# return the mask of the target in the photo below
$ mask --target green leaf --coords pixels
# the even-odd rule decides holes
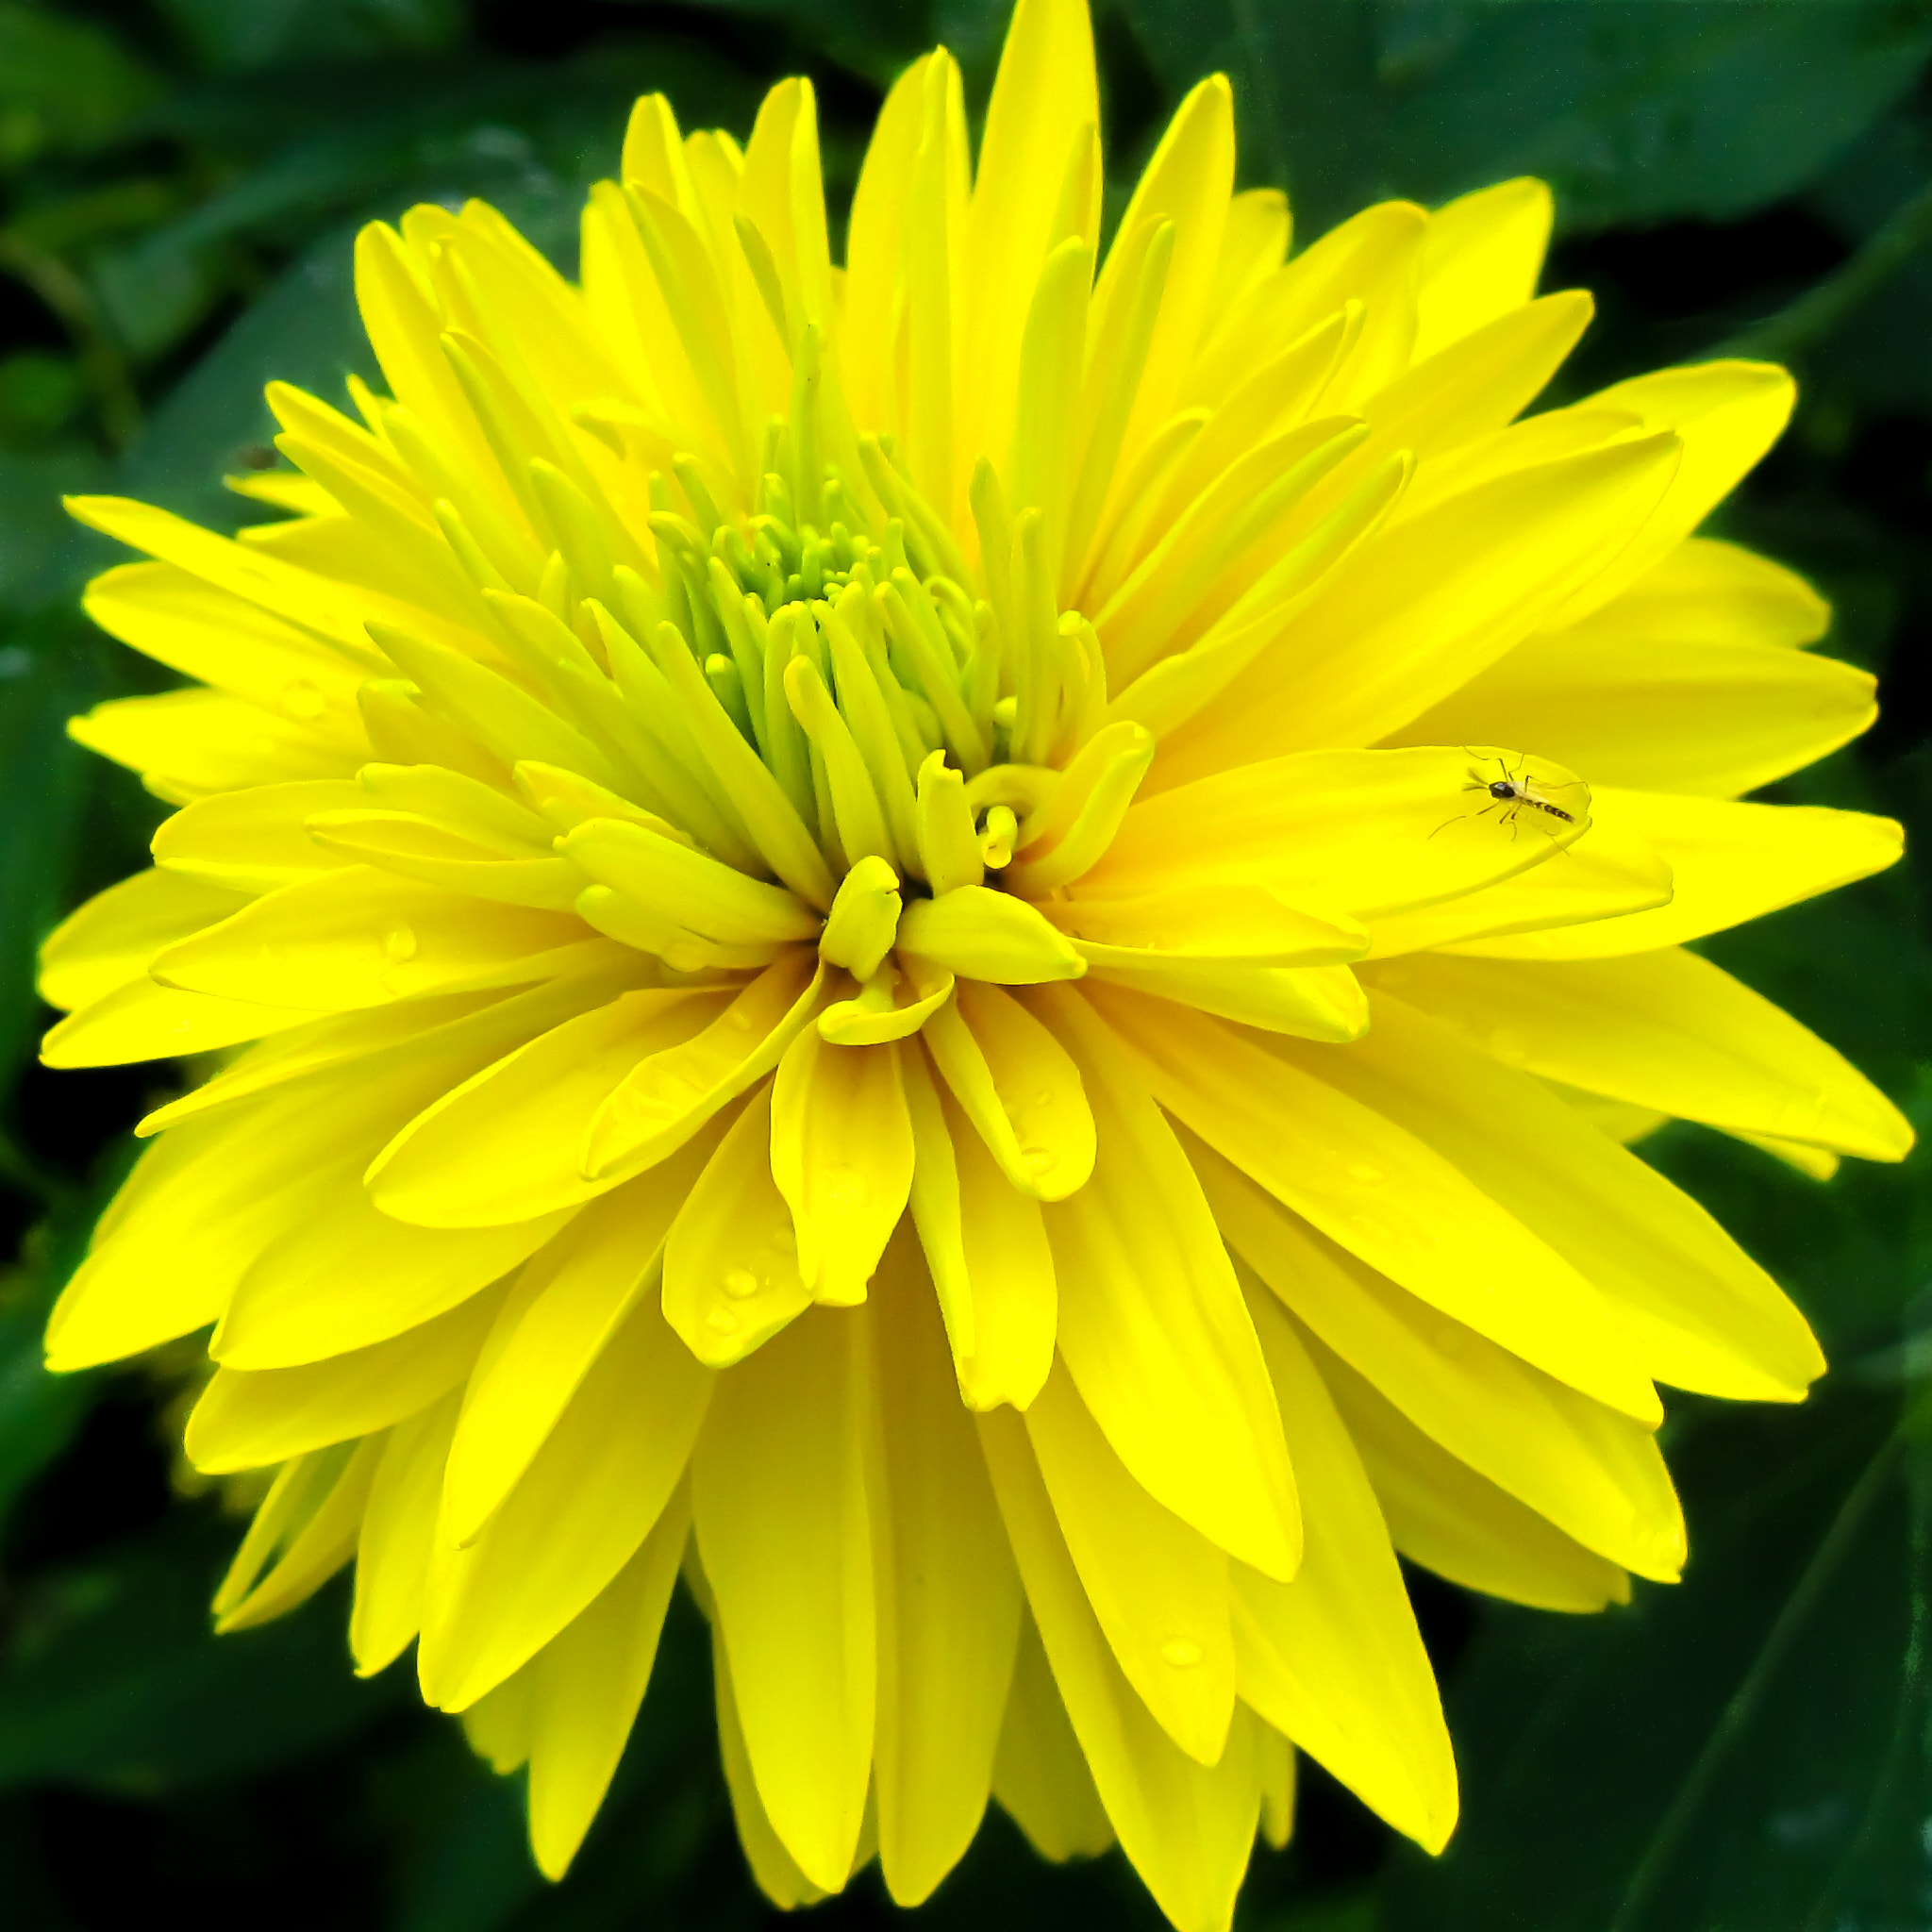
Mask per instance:
[[[100,147],[121,133],[156,92],[155,81],[107,32],[90,24],[13,0],[0,6],[0,171],[7,171],[47,152],[84,154]]]
[[[1675,1589],[1638,1584],[1635,1603],[1594,1619],[1564,1619],[1496,1606],[1488,1610],[1450,1698],[1468,1807],[1459,1832],[1439,1863],[1404,1858],[1386,1899],[1389,1932],[1812,1932],[1922,1924],[1925,1851],[1920,1836],[1928,1780],[1926,1642],[1932,1632],[1924,1451],[1901,1432],[1898,1391],[1844,1385],[1794,1412],[1691,1410],[1671,1446],[1690,1522],[1690,1567]]]
[[[66,720],[92,701],[98,687],[97,654],[77,622],[62,613],[14,629],[0,645],[0,1075],[10,1077],[25,1058],[42,1010],[34,991],[35,956],[41,941],[66,908],[76,841],[96,761],[65,736]]]
[[[180,1506],[150,1532],[76,1563],[33,1574],[18,1591],[9,1640],[0,1660],[0,1788],[48,1781],[125,1793],[151,1792],[261,1769],[351,1737],[414,1697],[413,1679],[405,1669],[364,1682],[351,1674],[343,1634],[346,1607],[338,1589],[277,1624],[217,1638],[210,1628],[208,1602],[241,1531],[211,1507]]]
[[[337,57],[438,47],[448,44],[460,32],[463,11],[457,0],[160,0],[160,8],[206,66],[220,71],[243,71],[298,58]]]
[[[1218,67],[1235,81],[1248,176],[1289,188],[1307,235],[1315,235],[1369,202],[1394,193],[1435,203],[1488,182],[1529,173],[1552,182],[1561,221],[1572,229],[1682,216],[1735,217],[1793,191],[1908,89],[1932,46],[1932,10],[1921,0],[1840,0],[1831,5],[1790,5],[1788,0],[1340,0],[1324,6],[1258,5],[1252,0],[1126,0],[1152,70],[1174,93]]]

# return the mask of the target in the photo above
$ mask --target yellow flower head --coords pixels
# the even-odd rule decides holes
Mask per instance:
[[[274,1616],[353,1559],[358,1667],[379,1671],[415,1641],[422,1686],[503,1769],[526,1761],[538,1859],[567,1866],[622,1750],[680,1569],[711,1622],[723,1750],[747,1857],[780,1903],[834,1891],[874,1855],[895,1899],[924,1898],[998,1799],[1051,1857],[1119,1843],[1183,1932],[1225,1927],[1257,1829],[1287,1836],[1296,1745],[1431,1849],[1456,1816],[1453,1758],[1394,1553],[1504,1597],[1581,1610],[1676,1574],[1684,1551],[1653,1386],[1795,1401],[1823,1364],[1802,1317],[1704,1214],[1619,1143],[1667,1114],[1757,1141],[1807,1168],[1903,1153],[1901,1118],[1824,1043],[1682,944],[1888,864],[1898,827],[1854,814],[1735,802],[1869,724],[1871,680],[1804,651],[1827,613],[1785,570],[1691,531],[1779,432],[1792,395],[1780,370],[1731,361],[1670,372],[1524,418],[1590,317],[1584,294],[1534,295],[1550,204],[1539,183],[1369,210],[1291,258],[1282,196],[1235,192],[1230,91],[1215,77],[1183,103],[1105,251],[1091,32],[1081,0],[1021,0],[974,166],[950,56],[917,62],[887,101],[833,265],[808,84],[775,88],[744,148],[646,99],[584,216],[581,284],[565,282],[490,208],[424,208],[360,237],[358,296],[389,394],[352,386],[360,423],[293,389],[270,389],[291,470],[237,486],[291,514],[225,539],[138,504],[88,498],[75,513],[146,554],[92,585],[97,622],[197,683],[98,708],[73,729],[175,804],[147,871],[83,907],[45,949],[55,1066],[225,1051],[221,1072],[142,1124],[153,1137],[50,1324],[52,1365],[77,1369],[211,1325],[216,1370],[186,1429],[202,1471],[279,1470],[215,1607],[225,1628]]]

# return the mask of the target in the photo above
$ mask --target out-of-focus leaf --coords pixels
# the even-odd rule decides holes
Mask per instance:
[[[35,953],[41,940],[66,908],[75,837],[92,770],[88,755],[65,737],[65,722],[96,695],[96,657],[75,621],[59,612],[29,626],[18,626],[0,646],[0,1074],[10,1079],[25,1056],[38,1006],[33,988]]]
[[[1450,1699],[1468,1808],[1457,1838],[1437,1864],[1407,1859],[1386,1902],[1390,1932],[1803,1932],[1805,1928],[1900,1928],[1924,1924],[1928,1729],[1927,1641],[1932,1622],[1922,1447],[1901,1432],[1898,1391],[1841,1387],[1800,1411],[1694,1413],[1671,1448],[1691,1526],[1691,1565],[1675,1590],[1640,1584],[1634,1605],[1590,1620],[1492,1608],[1458,1674]]]
[[[97,26],[44,8],[11,0],[0,5],[0,170],[10,169],[45,152],[85,153],[99,147],[121,132],[156,92],[156,82],[109,35]]]
[[[23,350],[0,359],[0,444],[33,444],[45,441],[67,425],[83,405],[88,394],[85,377],[73,358],[38,350]]]
[[[457,0],[161,0],[160,8],[206,66],[221,71],[244,71],[301,57],[329,57],[442,46],[455,38],[462,23],[462,10]]]
[[[69,523],[60,503],[61,495],[97,488],[107,465],[95,452],[80,444],[65,443],[29,454],[0,450],[0,610],[29,608],[63,587],[61,555],[67,546]],[[11,703],[5,693],[26,669],[19,658],[0,656],[0,709]],[[0,641],[0,653],[10,647]]]
[[[1531,173],[1552,181],[1561,222],[1574,229],[1686,215],[1732,218],[1796,189],[1909,88],[1932,45],[1932,9],[1921,0],[1840,0],[1823,6],[1783,0],[1332,0],[1321,5],[1256,5],[1253,0],[1126,0],[1154,73],[1175,89],[1218,67],[1235,80],[1249,177],[1287,184],[1310,236],[1379,196],[1401,193],[1433,203],[1492,180]]]
[[[353,1735],[414,1695],[406,1670],[358,1681],[348,1669],[340,1591],[275,1624],[217,1639],[209,1626],[208,1599],[239,1536],[239,1527],[208,1506],[183,1507],[148,1533],[77,1563],[35,1574],[20,1590],[0,1673],[0,1788],[41,1780],[125,1792],[154,1791],[261,1769]]]
[[[421,1844],[400,1899],[393,1932],[491,1932],[510,1923],[526,1901],[546,1889],[528,1850],[522,1777],[501,1778],[475,1763],[457,1802],[442,1815],[427,1842]]]

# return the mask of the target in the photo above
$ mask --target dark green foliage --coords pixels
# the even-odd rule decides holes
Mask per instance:
[[[210,521],[242,518],[221,475],[263,459],[271,376],[338,397],[348,371],[369,372],[347,279],[355,226],[425,197],[487,196],[568,265],[582,187],[610,168],[630,97],[661,86],[687,123],[747,128],[762,86],[800,69],[818,80],[835,198],[848,191],[880,91],[907,57],[943,36],[983,104],[1005,0],[0,0],[0,1208],[14,1262],[0,1277],[0,1919],[20,1932],[80,1932],[191,1912],[255,1913],[284,1928],[546,1932],[768,1924],[735,1847],[713,1741],[703,1626],[682,1602],[612,1798],[566,1884],[545,1886],[523,1848],[519,1787],[478,1769],[451,1723],[419,1709],[406,1661],[366,1685],[349,1672],[339,1590],[278,1626],[215,1641],[204,1607],[236,1533],[212,1498],[170,1502],[163,1382],[143,1372],[44,1377],[37,1335],[166,1071],[50,1075],[33,1064],[32,950],[62,909],[141,863],[158,807],[60,734],[67,714],[160,677],[88,629],[75,594],[107,550],[59,516],[59,491],[116,488]],[[1417,1578],[1462,1758],[1466,1823],[1443,1860],[1413,1855],[1309,1768],[1296,1845],[1256,1861],[1241,1924],[1262,1932],[1902,1932],[1932,1923],[1932,1200],[1925,1158],[1814,1185],[1742,1145],[1682,1127],[1649,1150],[1792,1288],[1824,1339],[1836,1374],[1806,1408],[1745,1412],[1683,1402],[1668,1426],[1694,1543],[1686,1583],[1599,1618],[1566,1620],[1478,1604]],[[1829,648],[1882,673],[1887,714],[1869,739],[1774,795],[1889,811],[1923,833],[1932,800],[1932,92],[1930,0],[1119,0],[1100,16],[1115,208],[1171,105],[1215,65],[1236,82],[1247,181],[1287,181],[1304,240],[1382,192],[1433,200],[1521,171],[1554,181],[1562,227],[1547,285],[1593,287],[1601,314],[1562,391],[1732,348],[1791,358],[1807,388],[1790,437],[1724,513],[1724,528],[1812,574],[1840,611]],[[1923,866],[1713,941],[1711,955],[1829,1036],[1932,1127],[1932,953]],[[1158,1924],[1121,1862],[1048,1869],[999,1816],[924,1915],[935,1928]],[[871,1878],[814,1917],[855,1927],[894,1917]]]

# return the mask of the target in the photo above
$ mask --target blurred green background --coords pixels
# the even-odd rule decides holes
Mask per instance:
[[[60,735],[67,715],[158,675],[79,620],[75,592],[102,553],[60,517],[60,491],[114,489],[230,525],[245,513],[220,476],[271,460],[262,383],[285,376],[339,401],[347,372],[374,373],[354,321],[347,265],[355,226],[420,200],[487,196],[568,266],[583,187],[613,166],[628,101],[662,87],[690,125],[747,128],[763,86],[800,70],[817,81],[834,203],[842,208],[880,92],[909,55],[943,38],[984,104],[1007,0],[71,0],[0,4],[0,1207],[11,1265],[0,1279],[0,1917],[13,1932],[66,1932],[190,1911],[408,1932],[563,1932],[767,1923],[735,1847],[712,1741],[703,1633],[681,1607],[611,1801],[568,1882],[545,1887],[523,1850],[520,1790],[475,1766],[452,1724],[419,1709],[405,1662],[366,1685],[349,1676],[339,1591],[277,1627],[214,1641],[204,1604],[237,1530],[213,1497],[172,1497],[167,1365],[52,1382],[39,1369],[38,1330],[166,1072],[50,1074],[33,1064],[32,949],[62,910],[141,862],[160,806]],[[1594,1620],[1522,1613],[1414,1579],[1464,1767],[1465,1824],[1441,1861],[1416,1856],[1308,1766],[1295,1844],[1257,1859],[1241,1912],[1249,1932],[1906,1932],[1932,1922],[1932,1209],[1924,1159],[1818,1184],[1718,1136],[1674,1128],[1647,1147],[1790,1285],[1824,1338],[1835,1374],[1806,1408],[1751,1413],[1680,1402],[1668,1427],[1693,1533],[1688,1581]],[[1722,528],[1807,571],[1839,607],[1830,650],[1882,673],[1886,714],[1868,739],[1774,795],[1888,811],[1924,828],[1932,793],[1932,0],[1108,0],[1099,16],[1113,208],[1184,88],[1217,66],[1236,82],[1246,181],[1290,186],[1302,241],[1384,192],[1433,201],[1524,171],[1556,186],[1560,236],[1545,285],[1594,288],[1601,308],[1563,394],[1661,362],[1740,352],[1789,358],[1805,380],[1793,430],[1722,517]],[[1932,974],[1922,865],[1720,939],[1712,955],[1826,1034],[1932,1126]],[[1047,1869],[997,1814],[924,1918],[938,1928],[1158,1923],[1120,1860]],[[841,1929],[896,1917],[871,1875],[813,1917]]]

